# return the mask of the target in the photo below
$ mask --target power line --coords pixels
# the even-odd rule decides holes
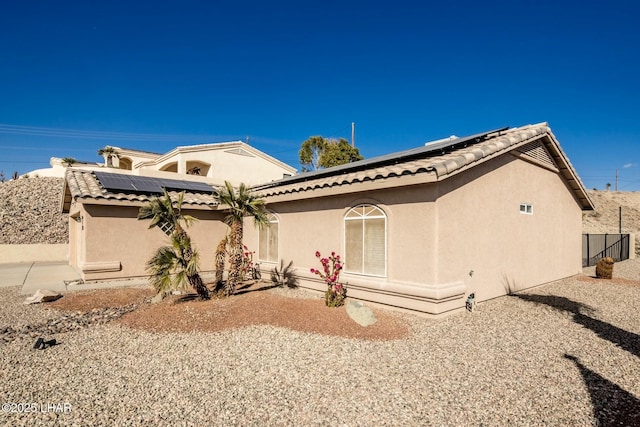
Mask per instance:
[[[191,135],[169,134],[133,133],[120,132],[92,131],[69,129],[53,128],[4,124],[0,124],[0,133],[9,134],[70,138],[100,139],[129,141],[144,140],[162,140],[166,141],[173,140],[190,140],[209,141],[213,139],[226,139],[227,137],[208,135]]]

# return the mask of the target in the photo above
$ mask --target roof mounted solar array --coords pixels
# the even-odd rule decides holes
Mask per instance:
[[[99,171],[94,171],[95,176],[103,187],[110,191],[120,191],[157,194],[162,194],[164,189],[170,190],[187,191],[195,193],[205,193],[209,194],[214,192],[214,188],[210,185],[203,182],[197,182],[148,177],[110,173]]]
[[[509,126],[499,129],[459,138],[429,143],[424,146],[407,150],[358,161],[311,172],[306,172],[266,184],[258,188],[266,188],[303,181],[355,171],[413,160],[442,155],[457,149],[486,140],[491,135],[509,130]]]

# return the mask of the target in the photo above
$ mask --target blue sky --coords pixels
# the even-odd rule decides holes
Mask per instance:
[[[463,136],[503,127],[547,121],[588,189],[605,187],[607,182],[615,184],[615,169],[619,169],[619,190],[640,190],[640,87],[638,63],[640,57],[639,2],[614,0],[608,2],[536,1],[435,2],[397,1],[152,1],[3,1],[0,6],[0,168],[6,175],[46,167],[51,156],[98,161],[97,150],[107,144],[165,153],[176,146],[249,138],[250,144],[297,168],[301,141],[313,135],[350,138],[352,121],[356,124],[356,144],[366,158],[407,149],[453,134]]]

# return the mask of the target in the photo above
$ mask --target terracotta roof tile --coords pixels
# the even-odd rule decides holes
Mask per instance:
[[[303,174],[255,187],[263,196],[271,196],[306,191],[338,185],[344,185],[371,180],[383,179],[398,176],[425,173],[435,173],[440,180],[457,171],[496,154],[506,151],[551,133],[546,123],[499,131],[481,135],[485,138],[454,139],[449,146],[439,146],[438,150],[443,149],[444,154],[438,154],[430,151],[429,146],[385,156],[351,164],[327,169],[317,173],[312,173],[307,176]],[[462,147],[449,149],[462,141],[466,144]]]

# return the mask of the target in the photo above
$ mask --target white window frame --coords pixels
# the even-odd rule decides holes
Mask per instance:
[[[520,214],[531,215],[533,215],[533,205],[529,203],[521,203],[520,206]]]
[[[169,236],[173,233],[174,229],[174,225],[169,222],[162,222],[157,224],[157,226],[168,236]]]
[[[258,260],[261,262],[273,263],[277,263],[279,258],[279,248],[280,244],[279,235],[280,231],[279,218],[273,213],[269,212],[267,215],[268,221],[266,225],[267,240],[266,245],[267,255],[266,253],[267,258],[263,259],[261,253],[260,253],[262,230],[259,230],[258,241]],[[269,260],[269,236],[270,230],[269,225],[274,224],[278,224],[276,252],[275,260]]]
[[[387,277],[387,231],[388,225],[387,216],[381,208],[373,204],[364,203],[352,207],[344,214],[343,229],[343,244],[345,256],[345,268],[344,272],[349,274],[356,275],[374,277]],[[363,259],[362,272],[352,271],[347,270],[348,261],[346,252],[347,244],[347,235],[346,221],[362,221],[364,228],[365,218],[372,219],[384,219],[384,257],[383,274],[375,274],[364,272],[364,256]],[[378,211],[378,214],[366,214],[359,217],[348,217],[351,212],[357,212],[356,209],[365,207],[371,207]],[[363,231],[363,239],[362,246],[364,250],[365,233]]]

